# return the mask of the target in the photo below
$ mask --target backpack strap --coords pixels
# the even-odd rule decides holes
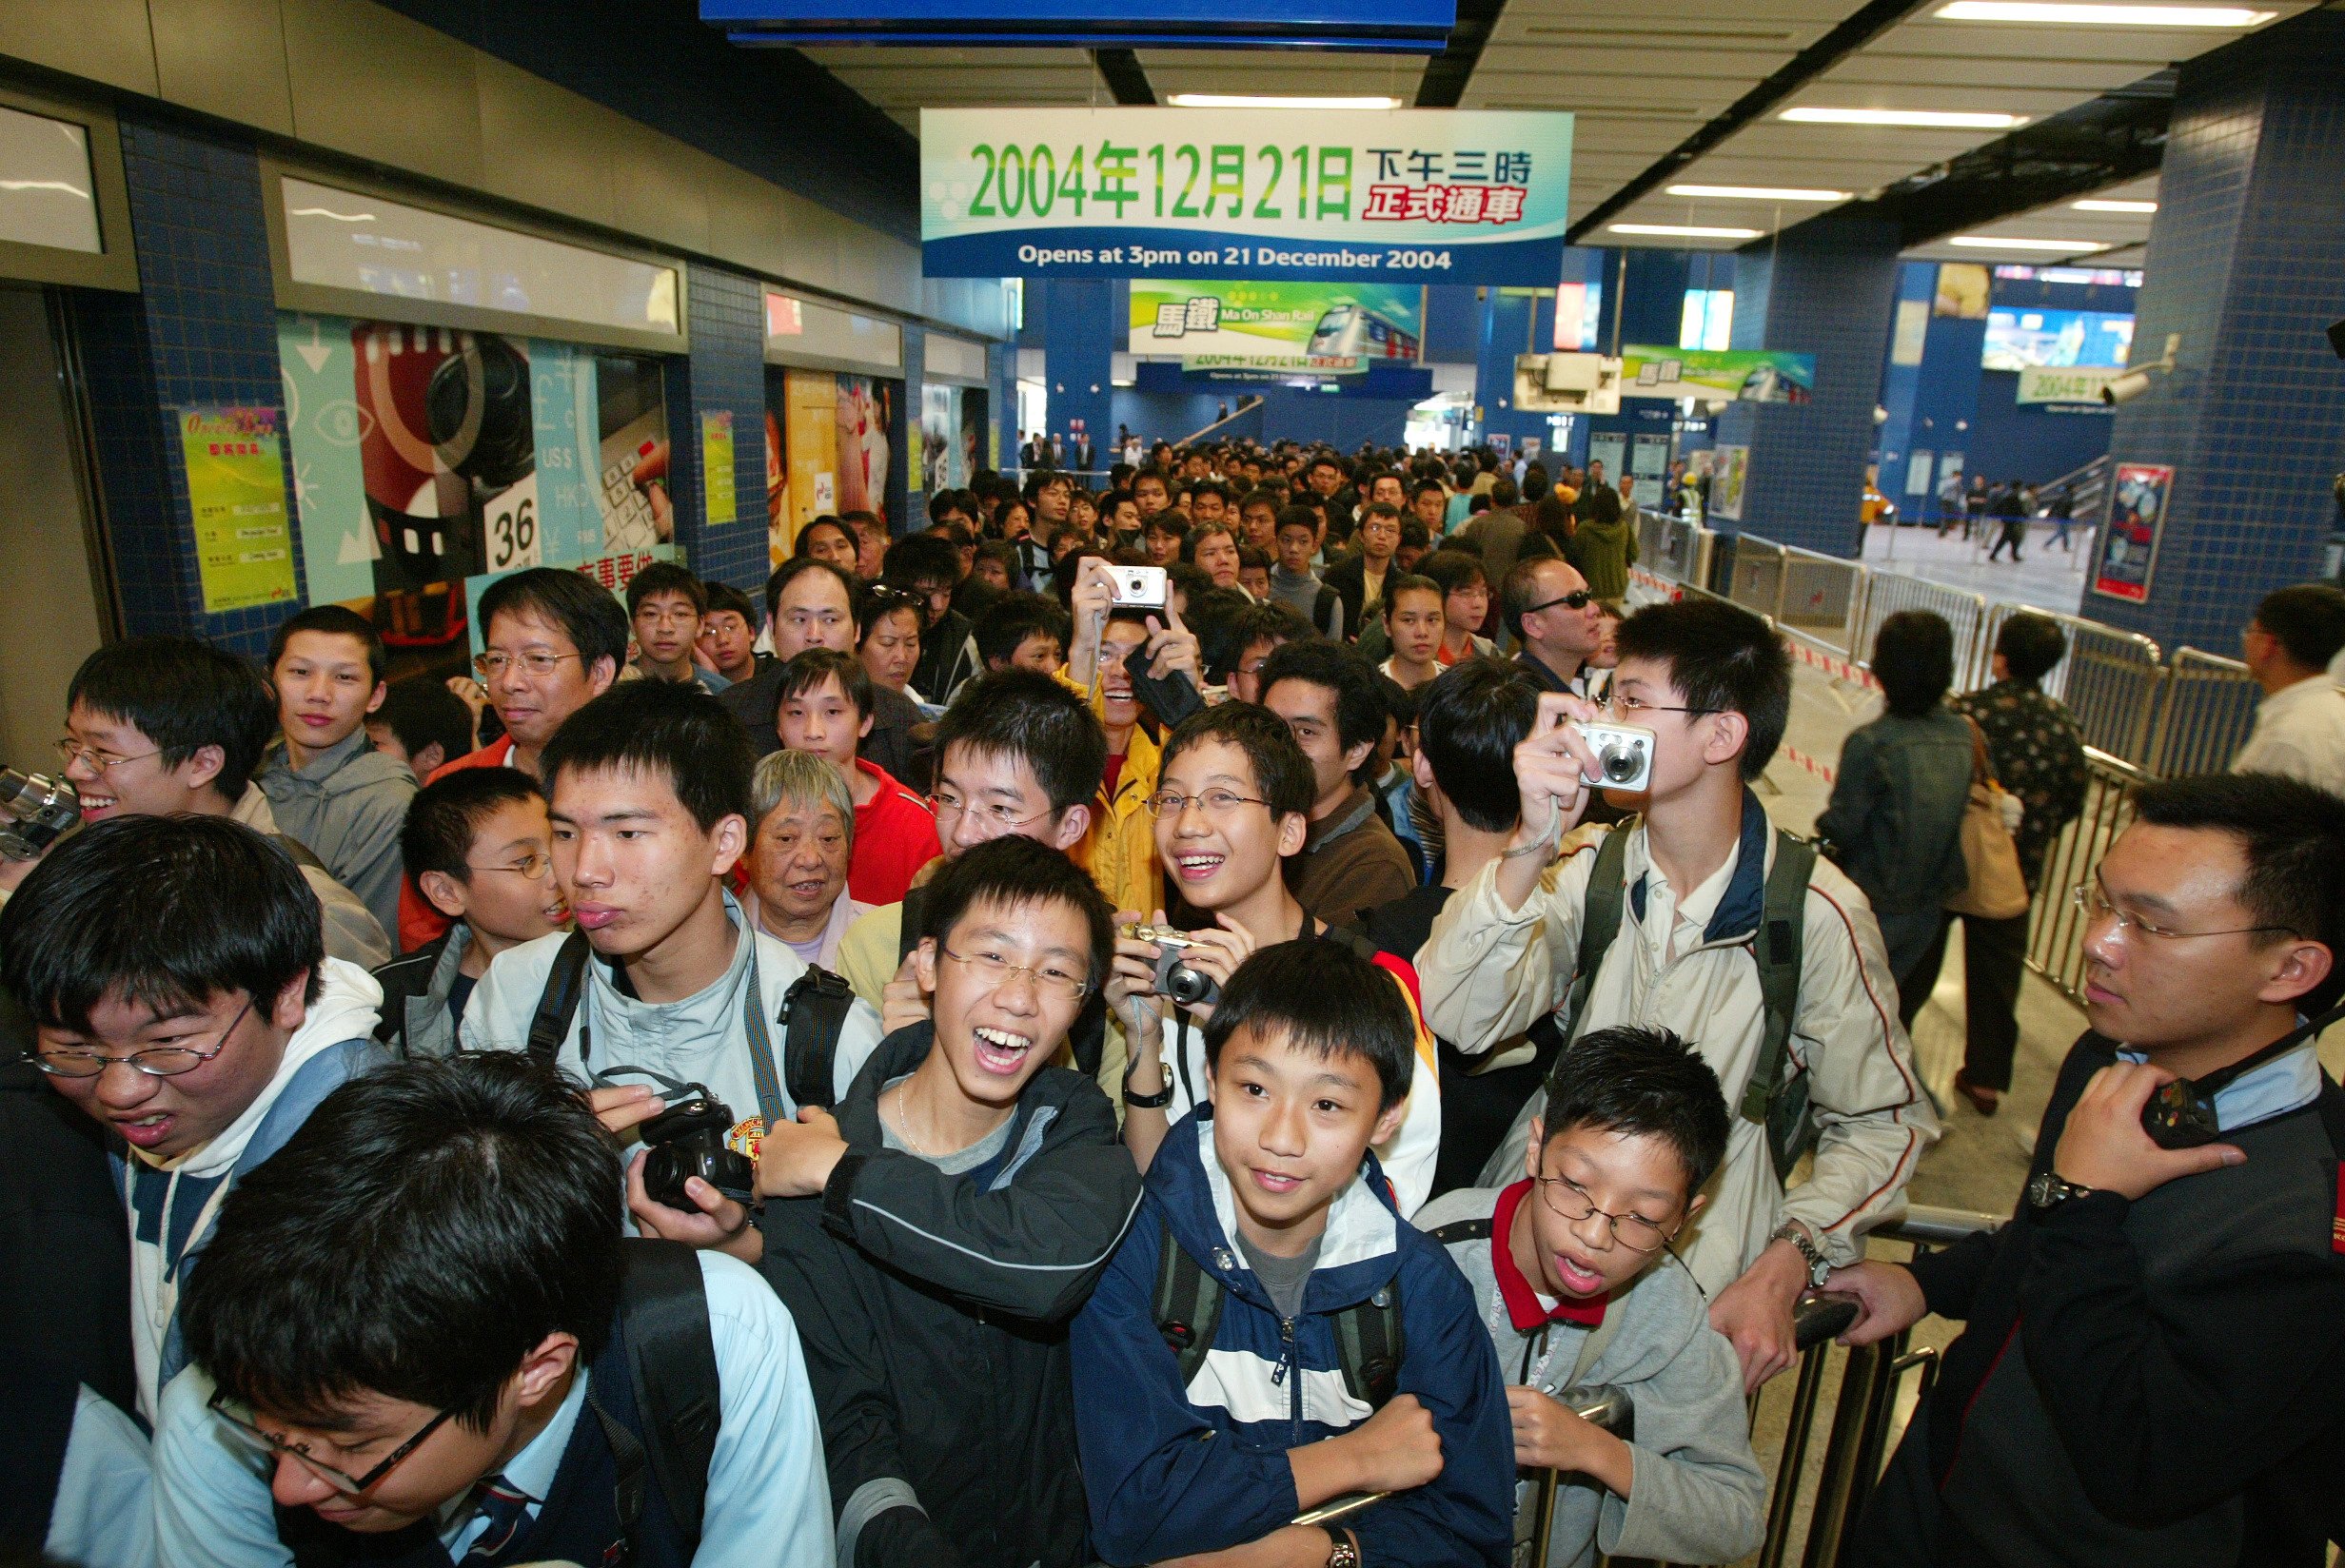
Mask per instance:
[[[857,998],[851,986],[842,977],[811,964],[787,990],[776,1023],[784,1029],[784,1075],[790,1099],[798,1107],[831,1107],[837,1098],[834,1083],[837,1049],[845,1020]]]
[[[560,947],[529,1028],[526,1046],[530,1056],[546,1063],[554,1062],[571,1028],[583,990],[590,949],[583,931],[573,931]],[[581,1039],[581,1057],[588,1045]]]
[[[1490,1215],[1477,1218],[1471,1217],[1450,1222],[1429,1231],[1429,1236],[1445,1248],[1457,1243],[1490,1239],[1494,1233],[1494,1221]]]
[[[1615,826],[1602,840],[1584,902],[1575,970],[1567,998],[1561,1034],[1566,1043],[1575,1036],[1586,1009],[1595,976],[1619,930],[1622,914],[1627,839],[1641,818],[1631,817]]]
[[[1396,1393],[1398,1373],[1406,1350],[1397,1280],[1384,1284],[1365,1301],[1344,1307],[1333,1320],[1340,1366],[1348,1393],[1379,1409]]]
[[[590,1391],[585,1401],[588,1410],[593,1414],[610,1448],[614,1463],[614,1505],[618,1521],[632,1557],[636,1545],[635,1533],[641,1519],[645,1496],[646,1450],[625,1424],[603,1407]],[[690,1534],[697,1542],[697,1521]]]
[[[1796,1012],[1803,960],[1806,890],[1818,857],[1814,844],[1779,830],[1776,835],[1776,858],[1765,881],[1762,919],[1753,945],[1763,996],[1764,1029],[1760,1058],[1746,1088],[1739,1109],[1744,1118],[1766,1128],[1770,1151],[1779,1180],[1784,1178],[1816,1138],[1804,1079],[1786,1085],[1790,1038]]]
[[[693,1545],[700,1540],[709,1467],[721,1421],[721,1391],[701,1273],[695,1250],[672,1241],[639,1238],[627,1241],[621,1303],[634,1396],[652,1471],[679,1528]],[[624,1454],[615,1438],[612,1448],[621,1460],[623,1507]]]
[[[1223,1303],[1223,1286],[1181,1247],[1169,1225],[1163,1228],[1152,1309],[1153,1320],[1166,1345],[1175,1353],[1184,1388],[1190,1383],[1212,1347]]]

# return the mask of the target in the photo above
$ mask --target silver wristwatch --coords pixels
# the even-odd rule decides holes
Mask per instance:
[[[1789,1241],[1801,1254],[1808,1266],[1808,1282],[1811,1288],[1822,1289],[1833,1266],[1815,1243],[1806,1225],[1795,1220],[1786,1220],[1770,1234],[1768,1241]]]

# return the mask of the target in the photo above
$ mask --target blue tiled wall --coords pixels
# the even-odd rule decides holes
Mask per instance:
[[[1752,447],[1740,530],[1834,555],[1855,554],[1864,466],[1873,445],[1883,351],[1893,314],[1898,242],[1894,226],[1875,221],[1828,216],[1808,221],[1737,257],[1733,346],[1810,352],[1817,356],[1815,397],[1805,405],[1734,402],[1718,418],[1718,442]]]
[[[2334,520],[2329,480],[2345,461],[2345,368],[2328,349],[2321,328],[2345,314],[2345,91],[2335,63],[2345,56],[2345,13],[2315,11],[2181,67],[2136,327],[2136,358],[2157,358],[2168,333],[2181,333],[2178,371],[2117,412],[2110,449],[2116,461],[2172,463],[2177,472],[2147,603],[2137,605],[2085,591],[2081,613],[2149,634],[2169,650],[2183,644],[2236,655],[2239,629],[2263,591],[2315,575]]]
[[[686,560],[700,577],[751,590],[760,588],[768,576],[762,288],[756,279],[696,264],[688,269],[687,307],[692,354],[666,362],[665,381],[673,442],[672,476],[678,539]],[[719,480],[733,485],[737,522],[709,528],[705,500],[710,477],[702,472],[700,415],[726,409],[733,415],[734,472]]]
[[[1112,279],[1054,280],[1044,285],[1029,283],[1030,317],[1033,296],[1047,292],[1049,300],[1042,329],[1048,389],[1049,432],[1061,437],[1064,445],[1073,445],[1072,421],[1082,420],[1095,446],[1113,438],[1114,426],[1111,395],[1113,353],[1125,340],[1125,322],[1116,310],[1117,291]],[[1014,447],[1005,420],[1004,446]],[[1005,449],[1004,461],[1015,461],[1015,451]]]

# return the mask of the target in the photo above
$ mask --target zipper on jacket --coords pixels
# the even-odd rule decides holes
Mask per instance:
[[[1303,1393],[1294,1330],[1294,1321],[1291,1318],[1281,1318],[1280,1324],[1282,1346],[1282,1361],[1273,1373],[1273,1384],[1286,1381],[1286,1375],[1291,1367],[1296,1373],[1291,1386],[1291,1421],[1294,1433],[1299,1437],[1304,1417]]]

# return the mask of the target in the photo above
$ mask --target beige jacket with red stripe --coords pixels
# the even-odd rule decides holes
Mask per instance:
[[[1786,1190],[1775,1175],[1763,1127],[1734,1113],[1725,1161],[1708,1187],[1710,1205],[1681,1236],[1678,1251],[1712,1297],[1764,1251],[1770,1232],[1788,1217],[1806,1223],[1835,1264],[1862,1257],[1862,1233],[1902,1211],[1904,1187],[1939,1127],[1896,1014],[1897,995],[1877,926],[1862,893],[1835,866],[1819,859],[1806,898],[1802,979],[1787,1071],[1805,1073],[1820,1135],[1811,1173]],[[1666,1027],[1696,1047],[1719,1076],[1730,1110],[1738,1107],[1761,1050],[1764,1009],[1748,933],[1702,943],[1701,930],[1735,870],[1736,857],[1686,899],[1694,908],[1683,915],[1650,860],[1640,825],[1624,856],[1625,889],[1647,877],[1646,922],[1666,919],[1673,930],[1648,930],[1625,890],[1620,926],[1591,989],[1580,1030],[1622,1023]],[[1508,911],[1496,891],[1496,863],[1447,904],[1416,959],[1426,1017],[1437,1033],[1471,1054],[1520,1033],[1544,1013],[1564,1004],[1574,971],[1585,892],[1594,869],[1596,838],[1552,869],[1520,910]],[[1765,836],[1770,864],[1777,838]]]

